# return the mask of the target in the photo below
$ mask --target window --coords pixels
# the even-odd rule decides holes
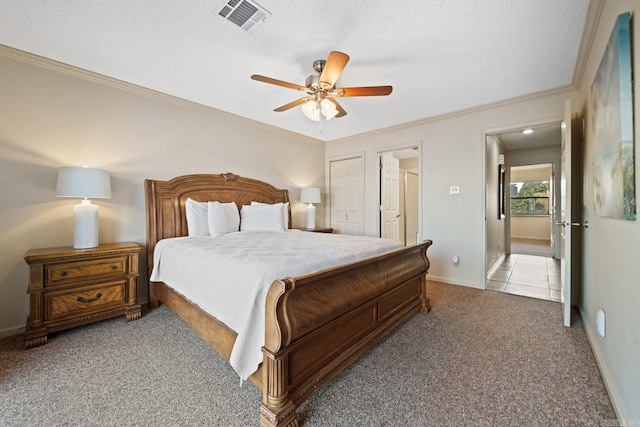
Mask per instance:
[[[549,181],[523,181],[521,182],[511,182],[510,187],[510,211],[512,215],[549,215]]]

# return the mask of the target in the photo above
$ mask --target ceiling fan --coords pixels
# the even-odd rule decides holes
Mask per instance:
[[[334,86],[350,58],[347,54],[336,51],[331,51],[327,60],[317,60],[313,62],[313,68],[318,74],[308,76],[303,86],[255,74],[250,77],[255,80],[300,91],[308,95],[274,109],[277,112],[282,112],[302,104],[302,110],[308,118],[319,122],[321,114],[328,119],[335,117],[342,117],[347,114],[337,101],[335,97],[380,96],[389,95],[392,91],[392,86],[376,86],[341,88]]]

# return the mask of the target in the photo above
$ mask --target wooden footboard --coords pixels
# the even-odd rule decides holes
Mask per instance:
[[[420,244],[314,274],[274,282],[269,291],[266,304],[266,336],[263,366],[263,398],[260,413],[262,426],[297,426],[296,408],[318,389],[399,324],[417,311],[427,312],[431,309],[426,292],[426,275],[429,265],[426,252],[432,241],[426,241]]]

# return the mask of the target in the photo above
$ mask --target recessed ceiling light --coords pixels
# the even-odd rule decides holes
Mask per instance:
[[[524,134],[529,134],[533,133],[533,129],[526,129],[521,132]]]

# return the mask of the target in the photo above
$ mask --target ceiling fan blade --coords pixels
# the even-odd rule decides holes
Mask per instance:
[[[348,62],[350,58],[348,55],[337,51],[332,51],[329,56],[325,64],[322,72],[319,78],[318,83],[327,88],[333,87]]]
[[[295,84],[283,81],[268,77],[260,75],[255,74],[251,75],[251,79],[263,82],[296,90],[304,91],[306,88],[302,86]]]
[[[275,109],[273,110],[277,112],[282,112],[304,103],[308,101],[313,99],[313,97],[305,97],[298,99],[282,106]]]
[[[340,88],[344,92],[341,96],[345,97],[368,96],[380,96],[389,95],[392,91],[392,86],[372,86],[370,87],[362,87]]]
[[[342,108],[340,104],[333,98],[324,98],[327,99],[335,105],[338,112],[335,117],[338,118],[347,115],[346,111]]]

